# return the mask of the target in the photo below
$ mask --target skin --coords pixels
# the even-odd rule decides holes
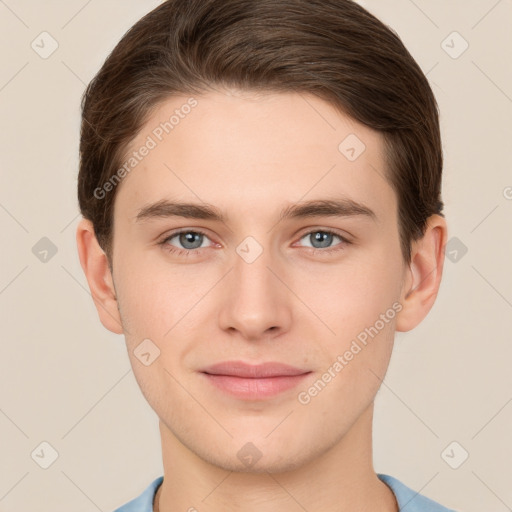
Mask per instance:
[[[396,195],[385,177],[382,135],[336,111],[331,105],[311,95],[288,93],[253,93],[219,89],[195,97],[199,103],[118,185],[114,214],[113,271],[97,241],[91,223],[83,218],[77,229],[78,254],[103,326],[115,333],[124,334],[133,371],[141,390],[159,417],[165,478],[155,501],[161,512],[176,510],[271,512],[280,511],[399,510],[392,492],[375,474],[372,459],[373,402],[389,364],[395,331],[407,331],[419,324],[433,306],[440,285],[447,231],[444,218],[432,215],[423,238],[413,243],[411,264],[403,262],[399,241]],[[266,400],[244,400],[227,395],[207,382],[199,369],[226,360],[242,360],[251,364],[277,360],[312,372],[297,387]],[[363,330],[374,324],[396,302],[402,310],[306,405],[296,397],[320,378]],[[376,215],[322,216],[278,221],[282,207],[309,200],[344,197],[369,207]],[[141,208],[161,199],[212,204],[224,212],[226,222],[172,216],[135,221]],[[188,100],[188,96],[175,96],[159,105],[129,148],[140,148],[155,128]],[[348,134],[355,134],[367,147],[355,161],[349,161],[337,148]],[[151,339],[161,354],[147,367],[133,353],[143,339]],[[248,264],[235,250],[250,235],[264,250],[256,260]],[[247,467],[236,455],[246,443],[252,443],[262,455],[254,465]],[[195,245],[176,236],[159,245],[177,229],[205,232]],[[321,246],[313,234],[332,229],[352,243],[334,236]],[[166,247],[189,251],[188,255],[169,252]]]

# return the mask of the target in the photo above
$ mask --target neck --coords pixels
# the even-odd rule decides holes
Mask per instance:
[[[212,512],[240,511],[245,512],[275,512],[284,510],[295,511],[322,512],[350,510],[379,510],[383,512],[399,512],[393,492],[376,475],[372,462],[372,428],[373,402],[345,435],[330,449],[290,471],[275,473],[267,472],[239,472],[226,470],[199,457],[178,440],[164,424],[160,422],[164,471],[164,480],[158,491],[155,501],[155,512],[171,512],[177,510]]]

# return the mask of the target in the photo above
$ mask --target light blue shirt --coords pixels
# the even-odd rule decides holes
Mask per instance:
[[[383,474],[377,474],[378,477],[391,488],[396,498],[400,511],[409,512],[455,512],[426,497],[419,494],[406,486],[397,479],[391,476]],[[113,512],[153,512],[153,501],[157,490],[163,480],[163,475],[152,482],[144,491],[141,495],[117,509]]]

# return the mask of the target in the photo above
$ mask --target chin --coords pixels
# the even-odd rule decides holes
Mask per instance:
[[[240,462],[238,456],[232,457],[231,454],[219,458],[219,454],[212,454],[211,460],[208,460],[208,462],[226,471],[248,474],[264,474],[269,473],[273,474],[284,473],[296,470],[307,463],[307,459],[296,454],[280,454],[276,453],[268,454],[268,453],[261,456],[259,460],[252,465]]]
[[[272,439],[265,439],[265,435],[257,435],[253,437],[247,434],[242,438],[236,437],[218,447],[212,444],[204,444],[188,445],[190,449],[199,457],[209,463],[226,471],[241,473],[263,474],[268,473],[283,473],[295,470],[306,464],[315,457],[316,450],[319,454],[323,451],[321,446],[315,447],[305,440],[298,437],[293,438],[291,432],[287,437],[288,443],[283,436]],[[289,443],[293,439],[293,444]]]

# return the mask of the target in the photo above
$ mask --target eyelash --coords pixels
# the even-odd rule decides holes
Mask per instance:
[[[201,254],[201,249],[206,249],[206,247],[191,249],[180,249],[169,244],[168,241],[177,236],[184,233],[192,233],[201,235],[207,238],[209,238],[207,234],[200,230],[182,229],[184,230],[179,230],[170,234],[159,243],[165,250],[171,253],[188,257]],[[314,229],[303,234],[300,238],[301,239],[307,236],[318,232],[336,236],[341,240],[341,243],[331,248],[319,249],[321,248],[308,248],[312,254],[322,253],[322,255],[331,254],[339,251],[344,250],[345,246],[351,244],[351,242],[335,231],[327,229]]]

